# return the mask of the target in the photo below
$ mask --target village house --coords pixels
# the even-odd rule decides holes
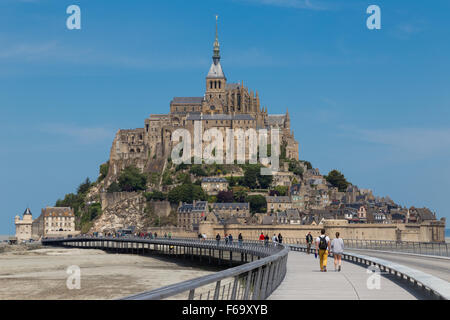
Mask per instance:
[[[221,191],[227,191],[229,183],[228,182],[225,178],[224,178],[207,177],[202,179],[201,186],[204,191],[209,195],[216,195]]]
[[[286,210],[281,212],[277,212],[276,215],[278,225],[279,224],[301,224],[301,220],[299,211],[296,209],[288,209]]]
[[[267,211],[268,213],[272,213],[286,210],[292,208],[292,202],[290,197],[288,196],[266,196],[267,207]]]
[[[281,172],[278,172],[274,175],[273,176],[272,186],[274,187],[279,186],[285,186],[290,187],[294,178],[294,174],[291,172],[285,172],[279,171]]]
[[[32,230],[33,228],[33,235],[36,235],[38,237],[62,237],[70,235],[74,235],[79,233],[79,231],[75,231],[75,216],[74,209],[67,207],[46,207],[41,210],[41,214],[38,218],[33,221]]]
[[[180,203],[180,204],[177,210],[178,222],[178,226],[188,230],[194,231],[198,231],[199,224],[206,216],[209,211],[208,205],[207,201],[195,201],[192,203]]]
[[[236,218],[239,223],[245,223],[251,216],[249,202],[245,203],[213,203],[211,206],[211,211],[215,213],[219,220],[225,221],[232,217]]]

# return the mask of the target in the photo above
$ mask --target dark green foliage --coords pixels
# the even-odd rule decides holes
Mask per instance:
[[[129,192],[145,190],[147,182],[147,176],[141,173],[139,169],[133,166],[129,166],[123,170],[118,179],[118,183],[121,191]]]
[[[192,165],[189,172],[195,176],[203,177],[208,175],[207,174],[206,171],[203,169],[201,165],[194,165],[196,164]]]
[[[102,214],[101,205],[100,203],[94,203],[87,208],[87,211],[84,212],[81,219],[81,223],[87,223],[94,220]]]
[[[224,203],[230,203],[234,201],[233,192],[231,191],[220,191],[217,195],[217,202]]]
[[[168,199],[171,203],[176,204],[180,202],[186,202],[190,203],[194,200],[207,200],[207,195],[200,186],[190,183],[185,183],[176,187],[169,191],[168,195]]]
[[[114,181],[108,188],[107,191],[108,193],[121,192],[121,189],[118,183]]]
[[[272,190],[270,192],[270,196],[275,196],[273,195],[282,196],[287,196],[288,192],[288,187],[286,186],[277,186]]]
[[[301,160],[299,161],[303,162],[306,166],[308,170],[311,170],[313,168],[311,163],[309,161]]]
[[[238,177],[228,176],[230,177],[226,177],[226,178],[229,183],[229,187],[231,188],[235,186],[242,185],[243,181],[243,177]]]
[[[243,166],[244,172],[244,176],[242,180],[242,185],[246,186],[251,189],[255,189],[259,188],[266,189],[271,185],[273,179],[273,175],[261,175],[260,171],[262,167],[259,163],[254,165],[249,164]]]
[[[260,195],[251,195],[253,196],[248,196],[246,199],[246,201],[250,203],[250,210],[252,214],[256,213],[265,212],[267,208],[267,204],[266,199],[264,196]]]
[[[303,167],[301,167],[301,162],[293,159],[292,158],[289,162],[289,171],[293,172],[296,175],[303,176]]]
[[[347,188],[351,183],[348,182],[343,174],[337,170],[332,170],[325,178],[332,186],[338,188],[340,192],[344,192],[348,189]]]
[[[99,177],[97,181],[98,182],[102,181],[107,175],[109,171],[109,161],[100,166],[99,173],[100,173]]]
[[[149,193],[145,193],[144,196],[145,196],[147,201],[162,201],[167,199],[167,195],[160,191],[156,190],[154,191]]]
[[[235,202],[245,202],[248,194],[248,188],[240,186],[236,186],[232,188],[233,192],[233,197]]]
[[[91,182],[89,178],[85,178],[87,179],[81,184],[79,186],[77,190],[78,195],[79,194],[83,194],[87,193],[89,189],[91,186]]]
[[[73,208],[76,216],[80,216],[80,211],[84,206],[84,195],[80,194],[81,195],[71,193],[70,194],[66,194],[63,200],[58,199],[56,202],[55,207],[69,207]]]
[[[162,185],[166,185],[165,186],[173,184],[173,180],[171,174],[172,173],[168,170],[167,170],[165,171],[164,171],[162,179]]]

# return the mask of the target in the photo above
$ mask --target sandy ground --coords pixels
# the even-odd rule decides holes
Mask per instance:
[[[193,267],[176,260],[123,254],[108,254],[101,250],[85,249],[43,248],[31,250],[21,249],[9,250],[0,254],[0,299],[113,299],[154,289],[167,285],[210,274],[213,270],[207,271],[198,267]],[[66,272],[67,268],[74,265],[79,267],[81,271],[80,283],[82,288],[69,290],[66,283],[69,276]]]

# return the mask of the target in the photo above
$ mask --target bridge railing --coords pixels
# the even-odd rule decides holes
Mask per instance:
[[[350,239],[343,239],[344,241],[345,248],[350,249],[360,249],[375,250],[399,252],[419,254],[428,255],[443,256],[450,257],[450,244],[438,242],[423,242],[380,240],[372,240]],[[306,238],[285,238],[286,244],[306,245]]]
[[[110,250],[119,249],[126,252],[140,252],[144,253],[152,248],[168,254],[186,253],[186,249],[192,258],[196,248],[198,254],[220,259],[224,257],[224,251],[229,253],[230,262],[236,254],[232,256],[232,252],[240,254],[242,261],[247,261],[247,254],[252,256],[252,261],[202,277],[167,286],[154,290],[126,297],[125,300],[148,300],[171,299],[206,300],[260,300],[265,299],[278,287],[285,277],[289,249],[283,245],[261,241],[236,241],[230,242],[211,240],[201,240],[194,238],[170,238],[146,239],[131,237],[114,238],[110,237],[78,237],[67,239],[47,239],[42,242],[46,245],[91,248]],[[184,252],[182,252],[176,248],[184,248]],[[245,260],[242,259],[245,254]]]
[[[385,274],[393,275],[406,282],[407,285],[410,285],[431,295],[433,298],[446,300],[450,300],[450,283],[446,281],[420,271],[382,259],[353,253],[344,252],[341,259],[362,265],[367,267],[372,266],[376,267],[379,271]],[[290,250],[294,251],[307,252],[307,246],[303,245],[289,245]],[[309,253],[314,253],[315,249],[311,248]],[[334,253],[329,253],[332,258]]]

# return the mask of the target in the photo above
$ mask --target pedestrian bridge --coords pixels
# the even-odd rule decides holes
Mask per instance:
[[[242,243],[226,243],[222,241],[189,239],[100,238],[84,237],[65,239],[47,239],[42,241],[43,245],[101,249],[107,252],[148,255],[169,255],[174,258],[196,260],[205,263],[221,265],[225,270],[206,276],[123,298],[133,300],[158,299],[222,300],[263,300],[346,299],[360,300],[365,299],[450,299],[450,284],[446,281],[416,270],[384,260],[355,253],[344,253],[342,272],[334,272],[333,258],[328,256],[328,273],[320,272],[318,259],[312,254],[307,254],[305,245],[284,245],[254,241],[246,241]]]

